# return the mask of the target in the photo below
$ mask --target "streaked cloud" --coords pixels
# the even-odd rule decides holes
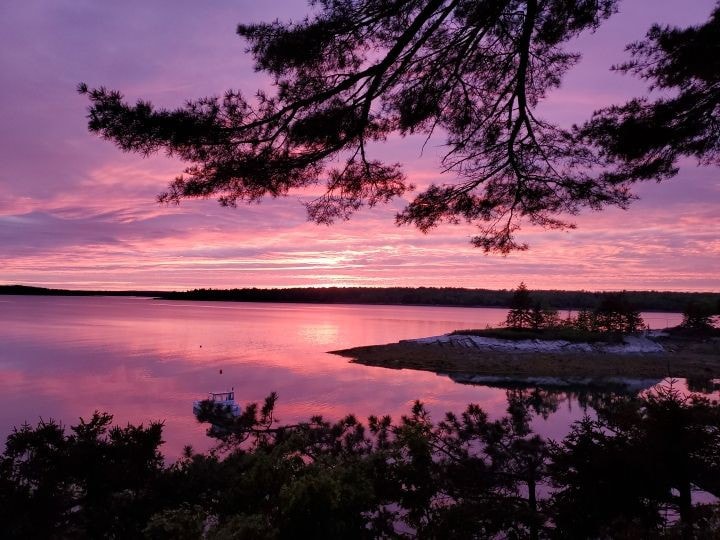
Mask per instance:
[[[183,1],[109,3],[39,0],[27,2],[7,2],[0,6],[0,41],[3,45],[0,69],[6,75],[0,109],[0,282],[83,288],[151,288],[315,286],[330,285],[512,287],[522,280],[537,288],[720,290],[717,266],[720,254],[720,171],[685,163],[679,177],[667,183],[639,186],[640,199],[628,211],[614,210],[577,216],[578,230],[562,232],[526,229],[521,236],[531,244],[531,251],[503,257],[484,255],[467,243],[475,231],[470,226],[446,226],[424,235],[413,229],[396,227],[392,220],[404,201],[359,213],[352,221],[328,227],[307,223],[301,202],[313,194],[306,191],[284,200],[272,200],[234,210],[221,208],[213,201],[189,201],[176,208],[156,205],[154,198],[184,165],[159,155],[146,160],[121,152],[85,132],[85,100],[73,90],[79,80],[121,89],[132,99],[144,97],[168,106],[181,104],[184,98],[213,94],[232,86],[250,91],[268,83],[253,72],[241,42],[233,35],[234,22],[300,16],[306,9],[303,2],[216,1],[211,6]],[[567,84],[547,101],[542,114],[566,124],[581,121],[595,109],[643,90],[640,83],[606,70],[622,58],[625,43],[640,38],[652,21],[688,23],[704,19],[715,2],[704,0],[677,9],[677,2],[625,2],[623,11],[592,36],[583,37],[575,44],[587,57],[568,77]],[[421,152],[422,138],[395,139],[371,149],[378,158],[402,161],[410,179],[420,187],[449,180],[438,172],[442,140],[433,138]]]

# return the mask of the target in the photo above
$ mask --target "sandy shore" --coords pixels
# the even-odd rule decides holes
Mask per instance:
[[[688,378],[720,378],[720,339],[698,342],[668,339],[659,341],[664,352],[640,353],[627,353],[566,350],[551,352],[516,350],[497,350],[450,345],[426,339],[389,344],[360,347],[332,352],[366,365],[398,369],[413,369],[449,373],[461,373],[494,376],[609,377],[661,378],[667,377]]]

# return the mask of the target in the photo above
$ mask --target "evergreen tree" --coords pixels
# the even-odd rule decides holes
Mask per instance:
[[[713,325],[713,307],[707,304],[696,302],[689,302],[685,307],[683,311],[683,319],[681,326],[691,329],[704,330],[711,328]]]
[[[625,206],[634,198],[629,188],[634,181],[671,177],[681,156],[695,156],[703,163],[718,163],[719,13],[716,9],[707,25],[684,29],[653,27],[646,40],[629,48],[634,59],[620,69],[639,75],[674,96],[655,101],[639,100],[600,112],[584,128],[571,132],[537,115],[540,105],[580,56],[565,49],[568,43],[583,33],[591,32],[616,10],[619,0],[405,0],[324,0],[312,3],[312,14],[297,23],[240,24],[238,34],[247,41],[257,69],[271,76],[276,93],[260,92],[252,99],[232,90],[219,97],[202,98],[175,110],[157,109],[144,100],[129,105],[118,91],[79,85],[90,100],[89,129],[125,149],[147,155],[162,151],[190,164],[159,199],[173,203],[185,198],[217,196],[223,205],[281,196],[316,183],[325,184],[325,193],[307,204],[309,218],[322,224],[346,218],[363,205],[373,206],[404,194],[411,186],[398,164],[372,159],[372,145],[393,135],[445,133],[447,150],[440,166],[455,179],[431,186],[417,195],[397,217],[398,224],[413,224],[425,232],[443,222],[474,222],[480,229],[472,244],[501,253],[528,247],[514,237],[522,222],[553,228],[572,226],[560,216],[612,205]]]
[[[539,302],[535,302],[532,308],[531,315],[531,323],[530,327],[534,330],[538,330],[544,328],[545,322],[544,311],[541,304]]]
[[[509,328],[516,329],[525,329],[533,327],[533,301],[525,284],[522,281],[519,286],[515,290],[511,299],[510,305],[510,309],[506,317],[505,325]]]
[[[670,385],[636,396],[601,394],[591,399],[597,414],[573,425],[564,440],[549,442],[532,431],[534,415],[546,417],[559,409],[561,393],[539,390],[507,390],[507,415],[491,417],[474,403],[459,414],[450,412],[437,422],[419,401],[397,422],[388,417],[370,417],[365,424],[351,415],[332,422],[317,416],[299,424],[277,426],[271,419],[276,396],[270,395],[264,405],[248,404],[243,419],[232,419],[220,409],[214,434],[221,440],[220,452],[196,453],[189,449],[173,465],[165,465],[157,451],[163,425],[109,427],[110,415],[98,414],[68,431],[55,422],[42,422],[36,427],[25,426],[10,434],[0,458],[0,512],[3,539],[50,538],[148,538],[156,540],[203,538],[214,540],[233,538],[271,539],[294,538],[571,538],[717,538],[720,505],[704,506],[693,503],[693,491],[720,495],[720,404],[705,397],[681,395]]]
[[[677,175],[679,159],[689,156],[704,165],[720,163],[720,53],[720,3],[706,23],[686,28],[655,25],[649,30],[644,40],[631,44],[628,49],[632,56],[632,60],[614,68],[622,72],[633,74],[647,81],[653,90],[660,90],[659,97],[653,100],[646,98],[634,99],[623,105],[601,109],[580,131],[581,136],[599,147],[606,164],[611,166],[605,176],[613,181],[622,183],[629,180],[648,179],[659,180]]]
[[[643,329],[644,323],[639,311],[629,301],[624,293],[605,296],[596,310],[594,311],[592,319],[592,331],[612,333],[630,333],[637,332]]]
[[[552,328],[559,326],[560,322],[557,311],[555,310],[543,307],[542,302],[536,301],[533,305],[531,313],[531,329],[538,330]]]
[[[594,314],[591,310],[587,309],[581,309],[578,313],[576,319],[571,321],[571,325],[579,330],[587,332],[591,332],[595,330]]]

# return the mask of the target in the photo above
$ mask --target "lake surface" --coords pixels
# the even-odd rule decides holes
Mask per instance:
[[[326,351],[439,334],[457,329],[480,328],[505,320],[505,309],[473,308],[163,301],[144,298],[0,296],[0,442],[15,425],[53,417],[69,425],[97,410],[112,412],[117,423],[165,420],[165,455],[175,458],[186,443],[205,450],[212,444],[192,414],[192,400],[203,398],[208,391],[222,391],[234,386],[238,402],[260,401],[273,390],[280,394],[276,414],[285,423],[320,414],[334,419],[353,412],[363,419],[371,414],[392,414],[395,418],[408,411],[415,398],[426,403],[437,419],[446,410],[462,411],[469,402],[478,403],[494,417],[504,415],[507,404],[505,389],[454,383],[449,377],[426,372],[359,366]],[[571,423],[586,414],[575,396],[559,395],[559,409],[546,419],[537,418],[534,428],[545,436],[561,438]],[[644,314],[651,327],[659,328],[680,323],[680,314]]]

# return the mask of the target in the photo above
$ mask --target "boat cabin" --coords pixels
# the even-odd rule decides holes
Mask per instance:
[[[234,388],[229,391],[219,392],[209,392],[208,397],[204,400],[198,400],[193,403],[193,411],[196,416],[203,410],[203,404],[212,403],[214,408],[224,411],[223,414],[237,417],[240,416],[241,411],[240,406],[234,401]]]
[[[234,391],[227,391],[225,392],[212,392],[208,393],[208,400],[213,402],[234,401]]]

